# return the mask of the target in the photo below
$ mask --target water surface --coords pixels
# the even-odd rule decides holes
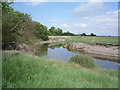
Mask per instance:
[[[48,44],[45,45],[44,44],[42,48],[41,46],[42,50],[41,53],[42,51],[42,55],[44,55],[44,57],[49,59],[56,60],[60,60],[66,62],[68,61],[70,57],[78,54],[80,55],[80,53],[78,53],[74,52],[62,47],[63,46],[59,45],[52,47],[48,47]],[[95,62],[97,66],[98,67],[102,69],[117,70],[118,70],[118,66],[120,66],[117,62],[104,60],[103,58],[103,60],[101,59],[94,58],[95,60]],[[46,51],[43,51],[44,50]]]

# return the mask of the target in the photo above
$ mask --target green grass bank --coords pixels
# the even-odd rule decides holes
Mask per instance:
[[[118,71],[114,71],[95,69],[87,69],[77,65],[70,63],[66,63],[59,61],[57,61],[47,60],[43,58],[39,58],[31,55],[19,53],[20,52],[3,52],[3,88],[117,88],[118,86]]]

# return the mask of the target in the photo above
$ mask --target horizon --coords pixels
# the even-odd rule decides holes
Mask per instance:
[[[53,26],[56,28],[60,28],[64,31],[62,32],[66,32],[68,31],[72,33],[77,34],[85,33],[89,35],[91,33],[93,33],[97,35],[98,36],[119,36],[118,33],[118,2],[45,2],[38,4],[39,2],[19,2],[15,2],[9,6],[13,7],[15,11],[16,10],[25,13],[30,14],[32,18],[32,20],[39,22],[49,28]]]

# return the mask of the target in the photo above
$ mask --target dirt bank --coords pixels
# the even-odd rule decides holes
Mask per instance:
[[[62,39],[58,39],[60,40],[54,40],[42,41],[36,43],[36,45],[39,44],[46,44],[59,42],[64,42],[66,40]]]
[[[40,55],[42,52],[43,54],[42,50],[44,51],[46,51],[42,49],[45,49],[44,46],[46,44],[55,43],[59,42],[63,42],[66,40],[60,39],[58,40],[53,40],[43,41],[37,42],[33,44],[31,44],[29,45],[24,43],[20,45],[18,45],[16,49],[14,50],[16,50],[28,53],[36,55]]]
[[[118,61],[119,60],[118,55],[118,49],[119,51],[118,46],[114,46],[108,47],[96,45],[91,45],[83,43],[72,43],[64,47],[80,52],[82,52],[87,53],[95,57],[99,57],[104,58],[109,57],[107,58],[115,61]]]

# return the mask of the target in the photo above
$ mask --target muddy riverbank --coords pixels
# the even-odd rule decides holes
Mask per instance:
[[[70,43],[70,44],[63,46],[66,48],[68,48],[75,51],[89,54],[95,57],[102,58],[106,58],[107,60],[107,58],[113,61],[115,61],[120,62],[119,59],[119,55],[118,50],[119,52],[118,46],[104,47],[106,46],[93,45],[82,43]]]
[[[113,61],[120,62],[119,60],[119,56],[118,53],[119,49],[118,47],[120,46],[111,46],[109,47],[97,45],[93,45],[77,42],[73,42],[75,43],[70,43],[62,46],[65,48],[67,48],[75,51],[76,52],[86,53],[96,58],[109,60]],[[42,48],[40,47],[44,47],[44,44],[48,44],[52,45],[52,44],[54,45],[59,43],[63,43],[66,41],[63,39],[59,39],[57,40],[53,40],[43,41],[37,42],[31,45],[23,44],[18,46],[17,49],[17,50],[33,54],[37,55],[36,54],[40,55],[42,53],[40,52]]]
[[[41,50],[44,49],[44,45],[46,44],[57,43],[66,41],[63,39],[58,39],[60,40],[53,40],[43,41],[37,42],[33,44],[26,44],[24,43],[17,46],[15,50],[16,50],[28,53],[36,55],[37,54],[38,55],[42,53],[41,51],[47,51],[45,50]]]

